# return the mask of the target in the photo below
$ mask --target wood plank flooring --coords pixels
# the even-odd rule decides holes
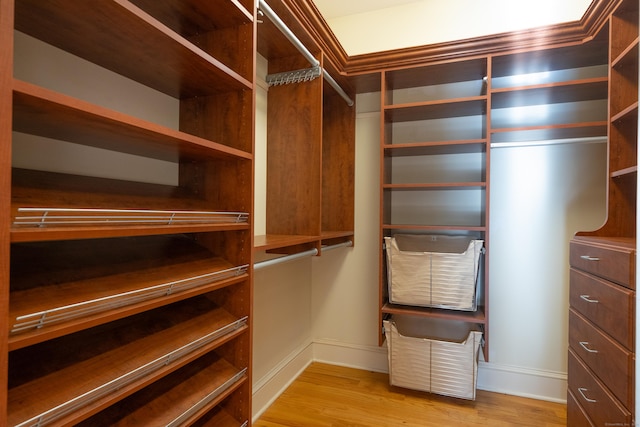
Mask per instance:
[[[366,427],[485,426],[497,427],[506,426],[522,426],[545,427],[566,425],[566,405],[482,391],[478,390],[475,402],[402,389],[389,386],[386,374],[316,363],[312,363],[255,423],[253,427]]]

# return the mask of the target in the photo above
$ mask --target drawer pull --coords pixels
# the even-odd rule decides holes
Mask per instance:
[[[579,258],[589,261],[598,261],[601,259],[598,257],[594,257],[587,255],[583,255]]]
[[[578,388],[578,390],[582,396],[587,402],[592,403],[597,403],[597,400],[588,398],[585,396],[584,392],[588,391],[588,389],[584,388]]]
[[[591,349],[588,347],[589,343],[590,342],[579,342],[579,343],[582,347],[584,349],[588,352],[591,353],[598,353],[598,350]]]
[[[590,295],[580,295],[580,298],[589,303],[598,303],[599,301],[600,300],[595,300],[590,298]]]

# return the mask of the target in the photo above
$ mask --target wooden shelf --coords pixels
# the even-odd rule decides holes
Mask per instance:
[[[446,141],[420,142],[388,144],[384,144],[385,155],[389,157],[402,156],[415,156],[428,155],[451,154],[474,153],[481,153],[486,151],[486,146],[487,140],[483,138],[481,139],[460,140]]]
[[[638,62],[638,57],[639,39],[637,36],[617,57],[613,59],[612,64],[611,63],[612,68],[617,68],[622,67],[626,65],[631,65]]]
[[[472,60],[455,61],[421,67],[410,67],[402,69],[389,71],[385,72],[385,79],[386,85],[385,92],[389,92],[400,89],[406,89],[416,87],[438,85],[469,81],[477,81],[481,82],[487,75],[487,58],[479,58]]]
[[[177,163],[182,160],[227,159],[252,159],[252,154],[216,142],[171,129],[95,105],[24,82],[15,79],[13,100],[14,108],[14,130],[20,132],[59,140]]]
[[[447,182],[443,183],[422,183],[400,184],[383,184],[383,190],[390,190],[411,191],[415,190],[419,191],[426,190],[452,190],[459,189],[482,188],[486,188],[486,182]]]
[[[625,108],[612,116],[611,118],[611,122],[614,123],[622,121],[629,119],[633,120],[637,120],[638,110],[638,101],[635,101],[630,105]]]
[[[92,413],[115,402],[216,348],[245,331],[248,326],[222,309],[212,307],[213,303],[205,298],[175,304],[164,309],[159,309],[105,325],[12,352],[9,363],[11,368],[8,397],[9,413],[8,421],[10,425],[16,425],[41,416],[50,421],[74,423],[81,420]]]
[[[15,244],[12,248],[12,290],[10,295],[9,326],[10,332],[9,349],[13,350],[160,306],[235,284],[246,279],[248,266],[234,266],[226,260],[214,256],[206,249],[197,245],[190,239],[180,236],[162,236],[156,237],[99,240],[61,241],[49,245],[35,244]]]
[[[627,176],[637,176],[638,170],[637,164],[636,166],[629,167],[624,169],[613,171],[611,173],[611,177],[614,178],[619,178]]]
[[[565,124],[523,127],[503,128],[491,129],[491,139],[492,143],[529,142],[572,139],[601,137],[606,138],[607,134],[607,121],[600,121],[596,122],[574,123]]]
[[[486,114],[486,108],[487,96],[478,96],[468,98],[407,104],[388,106],[384,107],[384,115],[385,121],[394,123],[408,121],[427,120],[447,118],[452,117],[477,116]]]
[[[585,101],[589,100],[606,99],[608,91],[608,77],[597,78],[518,87],[496,89],[492,90],[492,108],[508,108],[526,106]]]
[[[182,99],[244,89],[251,90],[253,86],[248,77],[243,77],[235,71],[194,45],[184,41],[183,37],[128,1],[102,1],[99,8],[80,0],[66,2],[63,8],[52,2],[44,2],[37,0],[21,0],[16,2],[15,13],[15,25],[17,30],[35,37],[73,54],[176,98]],[[212,12],[224,1],[215,1],[208,10]]]
[[[195,423],[191,425],[194,427],[246,427],[249,425],[247,419],[243,424],[231,416],[229,413],[222,409],[216,408],[201,418]]]
[[[592,40],[581,45],[566,46],[550,49],[538,49],[512,54],[499,55],[492,57],[492,67],[491,74],[493,79],[505,77],[539,73],[548,73],[557,70],[564,70],[604,65],[608,64],[608,31],[600,31]]]
[[[203,33],[211,32],[221,28],[235,27],[253,22],[253,14],[248,7],[244,6],[237,0],[215,0],[204,2],[197,0],[172,0],[160,2],[153,0],[129,0],[134,4],[154,17],[177,33],[187,38]]]
[[[491,132],[493,137],[491,142],[512,142],[537,141],[557,139],[585,138],[606,136],[606,121],[599,121],[597,122],[563,123],[548,125],[525,126],[517,127],[492,128]]]
[[[185,425],[193,421],[219,403],[248,379],[244,370],[239,370],[225,360],[218,357],[214,351],[178,370],[159,381],[147,387],[79,424],[78,427],[92,427],[97,425],[122,426],[134,425],[140,422],[150,425]],[[239,426],[238,421],[233,420],[228,413],[221,410],[215,412],[219,420],[235,421],[235,427]]]
[[[259,251],[265,251],[299,245],[313,243],[319,241],[319,236],[285,235],[273,235],[260,235],[254,237],[254,250]]]
[[[197,218],[196,212],[214,212],[207,201],[196,198],[184,189],[170,186],[43,172],[15,169],[13,175],[12,208],[10,214],[12,222],[22,215],[19,208],[108,209],[124,210],[123,216],[127,216],[126,210],[139,210],[142,206],[147,210],[175,212],[174,207],[178,206],[189,216],[191,211]],[[219,211],[224,214],[216,219],[215,213],[209,220],[177,223],[171,223],[170,219],[164,222],[102,223],[84,225],[66,226],[61,224],[41,227],[13,225],[11,229],[11,242],[42,241],[167,234],[235,230],[244,230],[249,228],[249,222],[245,214],[233,211]]]
[[[462,231],[485,232],[487,231],[487,227],[483,226],[472,226],[450,225],[430,225],[408,224],[384,224],[382,227],[383,230],[403,230],[407,231],[411,230],[416,231],[438,231],[442,232],[449,231]]]
[[[412,306],[408,306],[386,303],[382,308],[382,313],[386,314],[407,315],[426,317],[430,317],[453,320],[460,320],[468,322],[484,324],[486,323],[486,317],[484,312],[481,308],[473,312],[469,312],[449,310],[430,308]]]

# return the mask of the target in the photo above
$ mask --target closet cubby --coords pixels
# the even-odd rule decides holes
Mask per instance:
[[[90,3],[72,0],[0,0],[0,28],[3,57],[0,73],[3,83],[0,104],[11,120],[0,127],[3,158],[11,159],[11,151],[25,155],[20,145],[35,139],[63,158],[67,168],[25,165],[21,157],[16,164],[2,163],[2,245],[2,309],[8,322],[2,335],[0,362],[9,387],[0,393],[0,425],[128,425],[140,422],[167,425],[249,425],[251,421],[251,324],[252,320],[254,87],[256,40],[256,6],[252,0],[177,1],[107,0]],[[27,38],[57,56],[115,76],[106,82],[95,77],[95,90],[70,92],[53,77],[14,74],[14,57],[33,56]],[[111,175],[90,170],[88,164],[126,157],[167,164],[171,175],[145,180],[127,169]],[[160,95],[174,107],[172,118],[159,118],[144,111],[143,102],[114,102],[103,94],[106,83],[116,96],[126,96],[121,81]],[[46,68],[49,56],[43,54],[38,63]],[[102,160],[101,153],[117,153]],[[82,75],[85,82],[94,76]]]
[[[608,30],[604,29],[592,40],[581,45],[569,46],[496,56],[491,58],[491,143],[530,143],[577,138],[606,137],[606,102],[608,94],[607,47]]]
[[[272,6],[274,11],[319,65],[319,76],[309,79],[297,79],[285,84],[272,84],[268,90],[267,125],[267,176],[266,235],[255,237],[255,250],[291,254],[315,249],[321,254],[322,247],[353,242],[354,230],[355,127],[355,107],[348,104],[324,77],[328,70],[333,70],[321,50],[286,5],[276,1]],[[313,65],[266,16],[258,28],[258,52],[268,60],[268,75],[311,69]],[[340,81],[348,93],[350,88]]]

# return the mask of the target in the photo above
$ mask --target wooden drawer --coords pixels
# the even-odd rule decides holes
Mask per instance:
[[[567,397],[567,426],[574,427],[595,427],[593,423],[589,419],[583,408],[579,404],[576,397],[568,390]]]
[[[620,284],[635,290],[635,272],[634,253],[633,248],[608,246],[603,245],[591,244],[587,242],[572,240],[570,243],[570,263],[572,267],[585,271]]]
[[[574,310],[569,309],[569,343],[570,347],[594,373],[627,408],[632,408],[634,400],[633,389],[633,377],[634,367],[633,354],[599,330]]]
[[[570,305],[588,319],[630,350],[634,350],[634,326],[633,322],[634,316],[635,292],[628,289],[572,268],[570,272]]]
[[[618,402],[614,396],[610,394],[604,385],[593,376],[586,366],[575,354],[572,349],[569,349],[568,368],[568,384],[569,390],[575,397],[580,405],[588,416],[596,426],[615,425],[631,425],[632,419],[631,413],[623,406]]]

